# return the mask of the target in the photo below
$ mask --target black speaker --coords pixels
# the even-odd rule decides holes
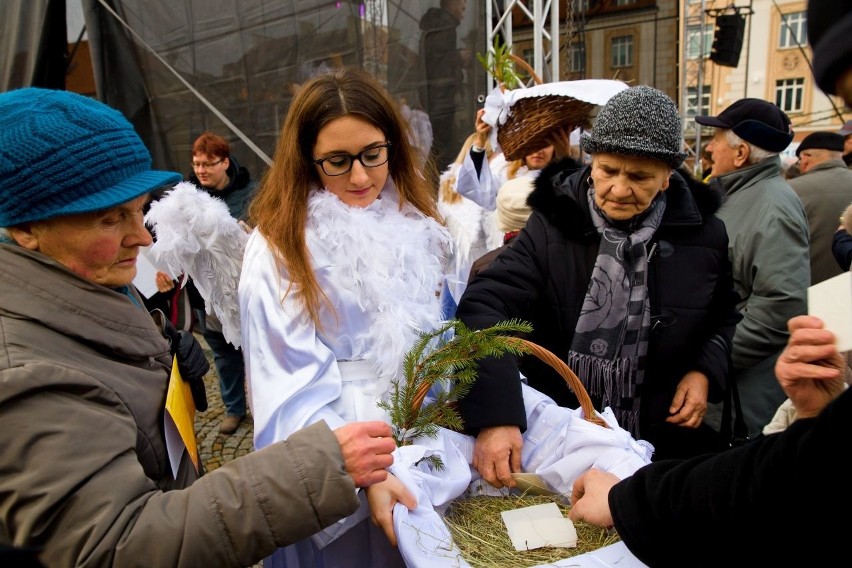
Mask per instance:
[[[716,28],[710,56],[711,61],[719,65],[733,67],[737,67],[743,43],[745,27],[745,17],[737,14],[721,15],[716,18]]]

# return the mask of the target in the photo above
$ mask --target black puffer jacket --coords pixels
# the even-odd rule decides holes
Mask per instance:
[[[663,219],[649,246],[649,271],[648,280],[652,327],[640,409],[640,436],[656,446],[656,458],[684,455],[715,448],[718,439],[705,427],[695,430],[667,425],[665,421],[678,382],[689,370],[701,370],[710,380],[710,401],[719,401],[725,391],[735,324],[740,321],[727,253],[728,240],[723,222],[713,215],[721,201],[720,195],[685,172],[675,172],[666,191],[667,203]],[[534,329],[529,339],[566,360],[598,251],[599,236],[591,221],[587,199],[589,167],[571,171],[558,162],[544,169],[527,201],[534,210],[524,229],[493,263],[470,282],[458,306],[457,317],[470,327],[483,328],[512,317],[530,321]],[[483,427],[505,425],[526,426],[516,358],[510,357],[482,361],[479,378],[459,406],[468,431],[474,435]],[[577,407],[579,402],[558,374],[533,356],[526,356],[519,367],[531,385],[564,406]],[[601,400],[593,400],[600,411]]]

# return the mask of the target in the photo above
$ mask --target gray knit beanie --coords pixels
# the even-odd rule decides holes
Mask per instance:
[[[640,85],[623,90],[612,97],[598,114],[590,134],[585,134],[581,140],[581,147],[587,154],[608,153],[645,157],[661,161],[673,168],[680,167],[687,154],[683,151],[682,124],[676,105],[665,93],[646,85]]]

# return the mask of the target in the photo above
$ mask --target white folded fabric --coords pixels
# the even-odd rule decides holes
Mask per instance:
[[[418,506],[412,511],[398,503],[394,510],[394,524],[400,551],[409,567],[435,568],[445,566],[462,567],[469,566],[453,542],[441,515],[451,501],[464,495],[472,485],[483,483],[471,465],[475,441],[473,437],[442,429],[437,438],[418,438],[416,444],[396,449],[394,465],[389,469],[417,496]],[[619,427],[611,411],[605,409],[601,415],[610,427],[604,428],[583,419],[581,410],[560,407],[550,398],[523,383],[523,392],[529,427],[523,436],[522,467],[524,471],[538,474],[557,492],[569,495],[574,480],[583,472],[593,467],[608,471],[623,479],[650,462],[653,448],[648,442],[634,440],[629,433]],[[438,470],[422,458],[439,455],[444,467]],[[492,487],[495,495],[502,491]]]

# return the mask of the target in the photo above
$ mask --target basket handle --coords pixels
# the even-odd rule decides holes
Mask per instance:
[[[593,404],[584,386],[579,378],[566,363],[549,350],[537,344],[525,339],[514,337],[511,340],[521,343],[528,352],[534,355],[543,362],[549,364],[566,382],[577,398],[583,411],[584,419],[597,425],[608,428],[607,424],[596,412]],[[432,384],[423,383],[413,397],[411,408],[415,410],[419,410]]]
[[[583,411],[583,415],[585,420],[603,427],[608,428],[608,426],[605,422],[596,412],[593,404],[584,386],[579,378],[568,365],[553,353],[545,348],[533,342],[520,338],[515,339],[524,344],[528,351],[545,363],[549,364],[566,382],[571,390],[577,398]]]
[[[536,85],[540,85],[543,83],[542,79],[538,76],[533,68],[522,58],[514,54],[509,54],[509,56],[514,62],[517,65],[524,69],[533,79]]]

